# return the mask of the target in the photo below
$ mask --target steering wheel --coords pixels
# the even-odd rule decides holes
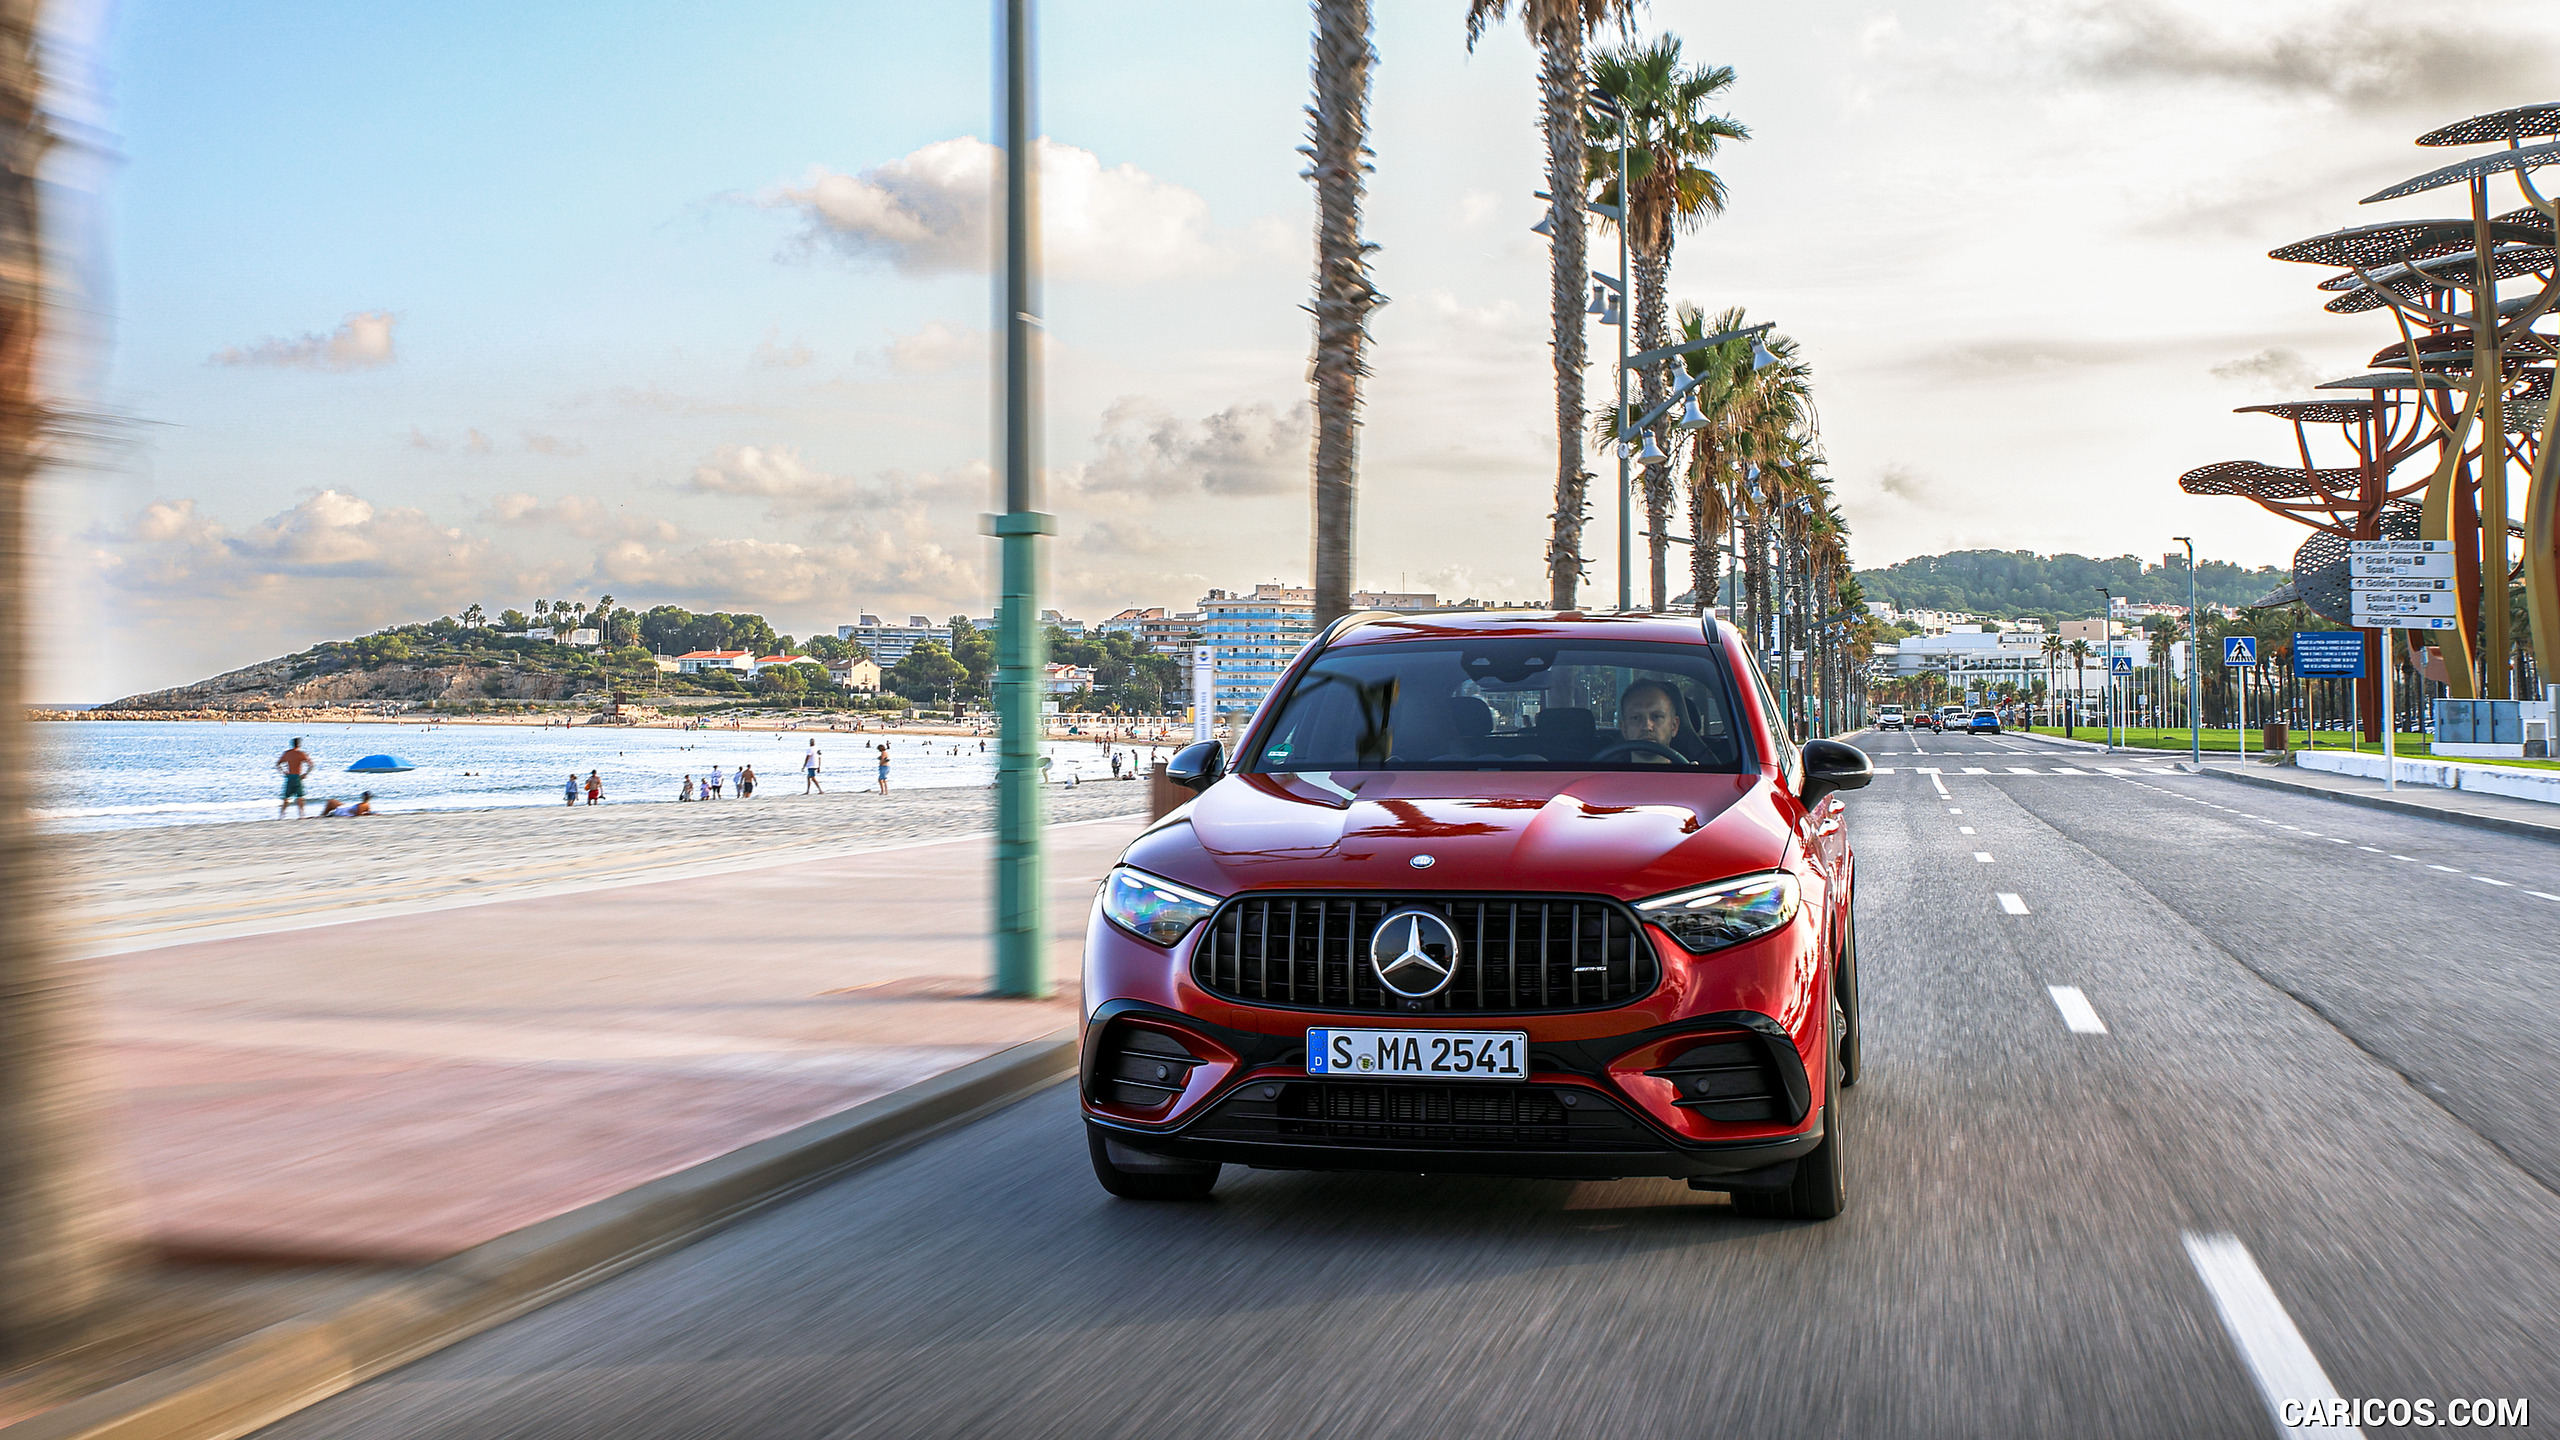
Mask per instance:
[[[1656,752],[1676,764],[1687,765],[1692,763],[1688,757],[1666,745],[1647,740],[1629,739],[1605,747],[1591,756],[1591,763],[1600,763],[1620,758],[1632,758],[1639,750]]]

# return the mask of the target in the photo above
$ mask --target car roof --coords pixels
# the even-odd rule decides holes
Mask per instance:
[[[1493,636],[1530,638],[1547,637],[1708,644],[1712,630],[1725,627],[1693,615],[1641,614],[1596,614],[1579,611],[1539,611],[1367,612],[1350,615],[1327,644],[1352,645],[1405,641]]]

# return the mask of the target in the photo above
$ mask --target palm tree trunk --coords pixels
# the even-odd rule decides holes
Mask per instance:
[[[1667,458],[1643,465],[1642,490],[1647,518],[1650,609],[1656,613],[1668,609],[1668,528],[1674,502],[1673,480],[1668,456],[1674,440],[1667,415],[1654,426],[1656,442]],[[1647,247],[1630,253],[1639,350],[1651,350],[1670,343],[1667,316],[1668,253]],[[1640,371],[1643,409],[1649,413],[1660,406],[1670,390],[1663,366],[1654,364]]]
[[[0,929],[0,1356],[21,1353],[71,1331],[103,1302],[115,1277],[115,1225],[94,1141],[96,1121],[77,1073],[74,1021],[80,1010],[79,970],[58,958],[43,918],[55,913],[44,843],[19,796],[0,806],[0,906],[10,918]],[[40,633],[31,616],[35,488],[46,415],[37,387],[45,292],[38,170],[50,139],[43,115],[37,48],[39,0],[0,0],[0,638],[0,773],[28,775],[43,768],[26,715],[30,675],[28,638]]]
[[[1690,463],[1691,585],[1698,615],[1712,616],[1719,589],[1719,558],[1725,524],[1720,492],[1716,491],[1718,454],[1707,432],[1699,432]]]
[[[1548,561],[1552,605],[1559,609],[1574,609],[1584,560],[1581,549],[1590,476],[1583,468],[1582,429],[1585,422],[1583,384],[1586,361],[1585,300],[1590,284],[1586,251],[1583,33],[1577,16],[1544,27],[1537,36],[1541,60],[1542,126],[1548,148],[1547,187],[1553,201],[1551,322],[1556,394],[1557,472]]]
[[[1381,299],[1369,284],[1367,254],[1375,247],[1360,240],[1360,211],[1366,168],[1366,114],[1372,64],[1370,0],[1314,0],[1313,85],[1306,153],[1318,200],[1314,351],[1311,375],[1317,420],[1312,467],[1314,623],[1321,629],[1348,611],[1353,586],[1359,386],[1365,370],[1366,315]]]

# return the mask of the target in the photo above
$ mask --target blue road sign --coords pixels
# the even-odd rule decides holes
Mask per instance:
[[[2257,661],[2255,638],[2248,636],[2231,636],[2224,639],[2224,664],[2229,665],[2255,665]]]
[[[2128,655],[2115,655],[2111,657],[2110,673],[2116,675],[2132,675],[2135,669],[2133,656]]]
[[[2293,675],[2304,678],[2364,678],[2364,636],[2358,631],[2293,632]]]

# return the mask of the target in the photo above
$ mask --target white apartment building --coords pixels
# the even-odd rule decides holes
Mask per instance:
[[[1250,595],[1213,589],[1202,600],[1195,625],[1199,643],[1212,647],[1215,670],[1213,707],[1218,715],[1246,715],[1259,706],[1285,669],[1314,635],[1312,588],[1259,584]],[[1352,610],[1428,611],[1439,607],[1433,593],[1357,591],[1349,597]]]
[[[860,643],[883,667],[894,666],[925,640],[932,640],[948,649],[952,640],[952,631],[948,625],[935,625],[925,615],[909,615],[904,625],[888,625],[878,615],[863,613],[855,624],[837,626],[837,638]]]

